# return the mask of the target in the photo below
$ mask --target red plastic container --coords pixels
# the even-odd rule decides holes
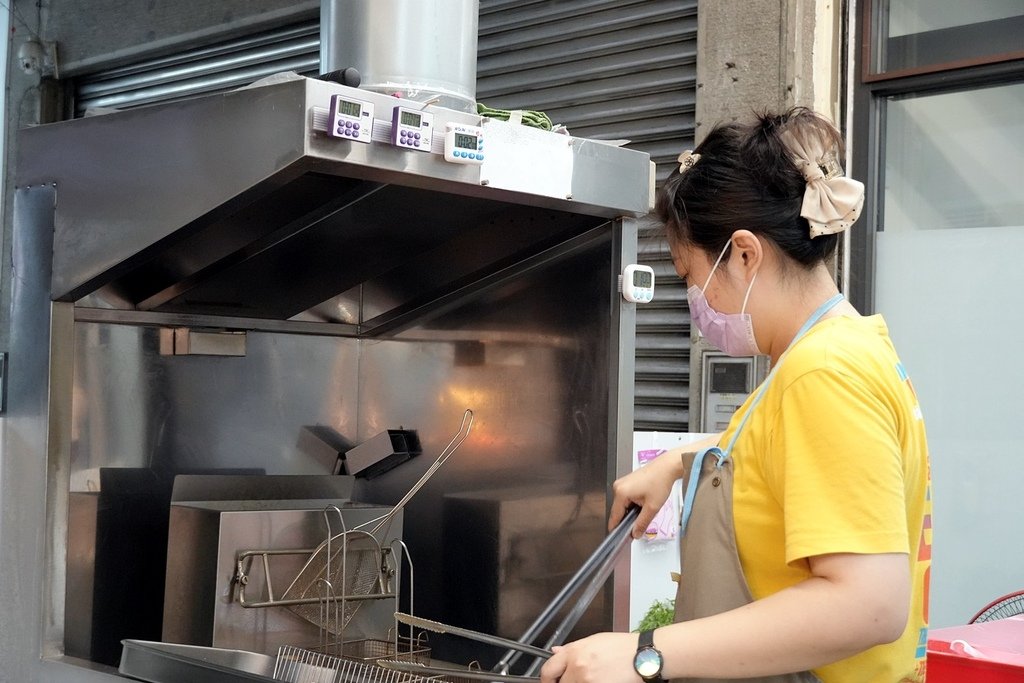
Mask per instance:
[[[929,634],[927,657],[927,683],[1024,683],[1024,615],[995,621],[932,630]]]

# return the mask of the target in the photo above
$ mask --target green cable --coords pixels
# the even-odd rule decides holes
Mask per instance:
[[[543,112],[531,110],[522,110],[522,125],[534,127],[550,131],[553,127],[551,119]],[[511,110],[495,109],[487,106],[481,103],[477,103],[477,113],[482,116],[507,121],[511,118]]]

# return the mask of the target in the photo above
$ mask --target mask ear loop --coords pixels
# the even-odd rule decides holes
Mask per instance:
[[[752,278],[745,295],[742,305],[740,315],[744,314],[747,303],[752,290],[752,287],[758,273],[756,273]]]
[[[715,271],[719,265],[728,249],[731,245],[731,238],[725,246],[719,255],[713,266],[701,291],[703,293],[705,292]]]

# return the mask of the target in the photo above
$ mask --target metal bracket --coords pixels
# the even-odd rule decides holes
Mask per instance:
[[[161,328],[160,333],[160,355],[184,356],[191,355],[222,356],[232,356],[241,357],[246,355],[246,331],[220,331],[198,330],[185,327],[177,328]]]

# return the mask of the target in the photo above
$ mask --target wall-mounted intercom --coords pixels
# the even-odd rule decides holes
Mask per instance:
[[[731,357],[717,351],[704,350],[701,354],[701,399],[699,432],[722,432],[727,426],[732,416],[745,400],[764,376],[764,370],[761,366],[766,364],[766,359],[755,357]]]

